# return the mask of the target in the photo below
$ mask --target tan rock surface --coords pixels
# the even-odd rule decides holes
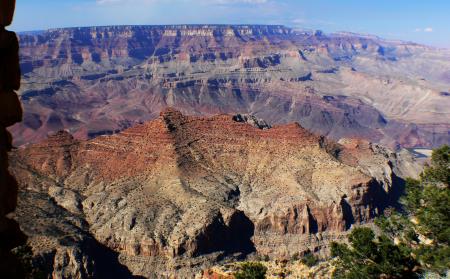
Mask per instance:
[[[76,228],[60,230],[62,238],[73,230],[81,230],[75,236],[84,235],[118,253],[119,261],[134,274],[152,278],[176,274],[180,278],[188,278],[196,272],[224,259],[234,259],[254,253],[280,259],[290,258],[293,254],[309,250],[326,254],[330,241],[340,239],[351,224],[367,223],[387,206],[393,204],[393,197],[400,186],[393,178],[396,162],[385,156],[376,149],[351,149],[311,134],[296,123],[264,129],[259,129],[249,124],[235,121],[231,115],[219,115],[208,118],[188,116],[169,108],[156,120],[139,125],[112,136],[101,136],[89,141],[76,140],[66,132],[60,132],[41,143],[18,150],[13,157],[13,170],[19,179],[22,195],[37,194],[47,198],[52,206],[64,211],[70,220],[79,220]],[[33,246],[38,247],[47,225],[37,228],[29,222],[27,202],[20,204],[17,218],[31,236]],[[58,219],[50,212],[36,218],[52,220],[58,228]],[[61,252],[61,244],[55,243],[49,248]],[[378,168],[393,166],[389,171],[378,173]],[[85,259],[90,257],[89,252],[79,248]],[[374,164],[359,163],[360,156]],[[71,249],[80,246],[80,240],[75,240]]]
[[[327,279],[332,278],[332,274],[334,269],[332,260],[317,263],[314,267],[309,267],[301,263],[298,259],[294,261],[265,261],[259,262],[267,268],[266,277],[268,279],[278,279],[282,278],[289,279]],[[197,277],[203,279],[235,279],[233,275],[239,268],[242,262],[237,262],[235,263],[227,264],[220,266],[215,266],[204,271]]]

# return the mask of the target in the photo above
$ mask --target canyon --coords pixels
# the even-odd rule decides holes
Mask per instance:
[[[432,148],[450,142],[450,51],[407,42],[389,41],[373,36],[349,33],[324,34],[320,31],[303,31],[275,25],[168,25],[164,26],[118,26],[63,28],[19,34],[21,82],[7,88],[14,99],[14,120],[2,124],[2,172],[13,186],[8,208],[1,212],[14,227],[24,243],[26,234],[35,267],[52,278],[192,278],[223,264],[264,257],[279,262],[310,252],[322,258],[328,257],[331,241],[343,241],[351,228],[369,224],[389,207],[397,207],[406,177],[417,177],[422,167],[406,148]],[[19,76],[15,57],[15,80]],[[23,115],[17,97],[23,105]]]
[[[10,168],[20,184],[18,207],[14,216],[27,236],[37,264],[55,278],[111,278],[111,276],[157,278],[175,276],[179,278],[191,278],[213,265],[260,255],[276,259],[289,259],[295,254],[313,251],[319,255],[326,255],[331,241],[342,240],[351,226],[369,223],[387,207],[396,206],[403,187],[402,178],[416,176],[421,169],[407,150],[395,153],[384,147],[359,139],[342,139],[337,142],[312,134],[297,123],[270,126],[262,120],[250,115],[187,116],[171,107],[161,112],[157,118],[115,134],[99,136],[90,140],[78,140],[66,131],[61,131],[38,143],[13,151],[10,156]]]
[[[264,119],[271,125],[297,122],[310,131],[337,140],[344,138],[361,138],[396,149],[403,147],[436,147],[449,142],[450,118],[450,51],[407,42],[389,41],[373,36],[348,33],[325,34],[319,31],[298,31],[283,26],[251,25],[177,25],[173,26],[116,26],[67,28],[19,34],[21,67],[23,78],[19,94],[24,107],[24,121],[11,128],[17,146],[35,143],[60,130],[66,130],[79,139],[90,139],[100,135],[113,134],[140,123],[156,118],[165,107],[174,107],[186,114],[209,116],[222,113],[237,114],[251,114]]]

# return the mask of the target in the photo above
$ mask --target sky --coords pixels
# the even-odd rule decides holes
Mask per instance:
[[[438,47],[450,48],[450,0],[289,0],[17,0],[16,13],[13,24],[9,29],[16,31],[30,31],[61,27],[150,24],[279,24],[298,29],[320,29],[327,33],[345,31],[376,35],[388,39],[397,39],[425,44]]]

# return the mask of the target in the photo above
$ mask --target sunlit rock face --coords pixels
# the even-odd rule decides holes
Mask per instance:
[[[16,151],[12,157],[12,168],[20,183],[21,196],[17,217],[25,231],[30,235],[30,242],[39,256],[59,274],[103,274],[105,266],[93,264],[105,258],[110,259],[110,269],[152,278],[175,275],[179,278],[189,278],[202,269],[226,259],[238,259],[252,254],[267,255],[275,259],[290,259],[293,254],[309,250],[324,254],[329,248],[330,242],[341,239],[352,225],[367,223],[389,206],[394,206],[402,186],[400,176],[415,172],[415,163],[410,156],[398,162],[396,153],[361,140],[347,140],[340,144],[312,134],[296,123],[260,127],[251,122],[242,121],[243,115],[217,115],[210,117],[186,116],[174,109],[167,109],[156,119],[112,135],[102,136],[86,141],[76,139],[66,131],[56,133],[44,141]]]
[[[325,35],[320,32],[298,32],[282,26],[255,26],[183,25],[179,26],[122,26],[58,29],[20,35],[21,65],[24,75],[24,85],[20,92],[26,111],[23,123],[13,128],[17,145],[43,140],[49,132],[67,129],[77,138],[92,138],[99,135],[115,133],[138,123],[158,117],[159,111],[165,107],[172,106],[187,114],[210,115],[218,113],[251,114],[264,119],[271,125],[297,121],[308,130],[337,139],[357,136],[392,147],[435,146],[449,142],[450,99],[446,93],[450,87],[450,52],[410,43],[385,41],[378,38],[348,33]]]

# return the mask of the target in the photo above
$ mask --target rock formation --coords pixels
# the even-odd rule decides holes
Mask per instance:
[[[271,127],[265,120],[261,119],[259,119],[253,115],[247,114],[236,114],[233,118],[234,121],[239,122],[247,123],[259,129],[270,129]]]
[[[10,0],[0,1],[0,260],[0,273],[3,278],[19,278],[21,277],[19,264],[11,252],[12,249],[24,243],[25,237],[21,231],[18,224],[13,220],[9,218],[9,214],[13,212],[16,208],[18,187],[17,182],[8,170],[9,165],[7,152],[11,150],[12,146],[12,140],[11,135],[6,128],[22,120],[22,109],[17,95],[14,91],[19,89],[20,85],[19,54],[19,47],[17,38],[15,33],[5,30],[5,26],[11,25],[15,5],[15,1]]]
[[[186,116],[173,109],[167,109],[155,120],[141,124],[114,135],[100,136],[92,140],[82,141],[63,131],[50,136],[47,140],[15,151],[12,157],[12,166],[21,188],[20,201],[16,216],[27,234],[36,256],[59,278],[66,274],[87,278],[87,274],[105,274],[103,269],[94,263],[107,256],[112,260],[110,266],[135,275],[154,279],[176,274],[177,278],[191,278],[195,272],[226,259],[238,259],[253,254],[266,255],[274,259],[288,259],[294,254],[309,250],[325,254],[331,241],[342,238],[352,225],[369,222],[387,206],[395,205],[395,196],[402,187],[397,178],[401,170],[414,172],[412,157],[409,168],[398,164],[395,153],[388,153],[364,141],[352,145],[350,141],[339,144],[312,134],[296,123],[259,128],[242,121],[243,116],[219,115],[208,117]]]
[[[68,129],[77,138],[91,138],[101,135],[115,133],[136,124],[158,117],[160,110],[168,106],[175,107],[184,113],[211,116],[220,113],[251,114],[264,119],[271,125],[298,122],[307,129],[334,139],[357,137],[392,147],[431,147],[449,143],[450,117],[450,99],[447,93],[450,86],[450,52],[410,43],[386,41],[379,38],[347,33],[325,35],[320,32],[298,32],[282,26],[261,26],[183,25],[179,26],[118,26],[57,29],[20,35],[21,63],[24,79],[20,95],[26,109],[23,122],[12,129],[17,145],[40,141],[60,129]]]

